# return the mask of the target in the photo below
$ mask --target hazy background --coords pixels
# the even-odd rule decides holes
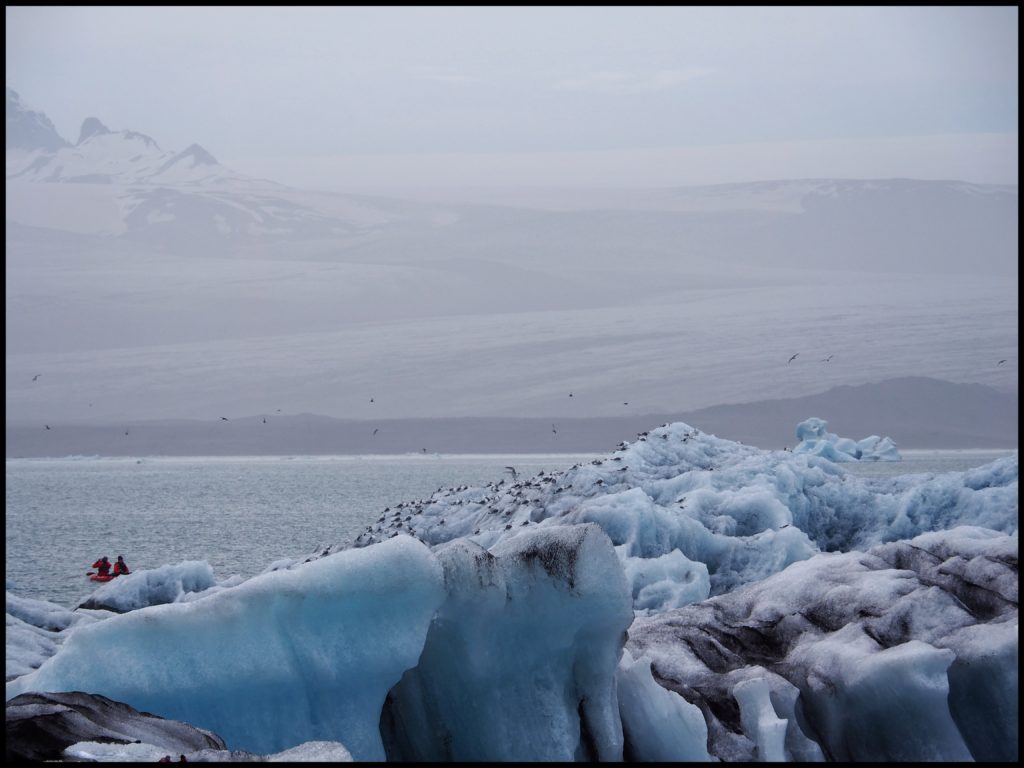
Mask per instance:
[[[1017,7],[764,7],[483,7],[207,8],[193,7],[7,7],[6,12],[6,83],[47,113],[60,133],[73,141],[84,118],[95,114],[111,127],[144,131],[164,146],[184,148],[196,140],[228,167],[302,187],[504,185],[577,186],[670,186],[810,177],[957,179],[979,183],[1017,184],[1018,12]]]
[[[915,376],[1016,396],[1018,385],[1018,8],[60,8],[6,8],[6,405],[10,456],[13,426],[38,431],[31,451],[67,453],[64,425],[100,425],[137,452],[129,425],[151,420],[200,419],[224,430],[307,414],[358,420],[457,418],[584,419],[691,413],[723,404],[811,397],[842,385],[864,385]],[[922,435],[958,406],[956,435],[995,436],[991,412],[976,435],[963,425],[981,414],[953,389],[944,389],[914,428]],[[999,440],[1016,440],[1016,410]]]

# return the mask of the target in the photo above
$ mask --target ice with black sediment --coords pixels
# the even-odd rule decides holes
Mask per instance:
[[[1014,455],[967,472],[874,479],[855,476],[831,460],[811,454],[762,450],[712,436],[680,422],[641,433],[633,444],[622,443],[613,454],[557,472],[545,472],[513,482],[504,480],[483,486],[440,489],[429,498],[389,508],[353,541],[323,550],[328,552],[349,546],[362,547],[405,533],[433,546],[463,537],[487,549],[536,527],[595,522],[610,536],[631,584],[636,612],[655,613],[699,601],[768,576],[820,552],[861,550],[880,543],[970,523],[1006,533],[1017,529],[1018,458]]]
[[[215,732],[234,750],[199,750],[197,759],[270,759],[547,760],[1012,760],[1017,758],[1017,552],[1018,466],[1016,454],[967,472],[872,479],[858,477],[821,456],[757,450],[676,423],[645,433],[607,457],[520,481],[439,490],[430,498],[389,507],[356,541],[323,548],[303,561],[277,560],[255,578],[185,586],[184,576],[207,573],[193,562],[107,585],[113,611],[68,610],[8,595],[8,699],[32,691],[85,690]],[[140,745],[113,748],[82,741],[74,759],[143,759]]]

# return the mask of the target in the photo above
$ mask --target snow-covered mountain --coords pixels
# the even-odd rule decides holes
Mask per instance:
[[[60,137],[44,114],[28,107],[8,89],[6,220],[7,407],[19,420],[203,418],[229,410],[241,417],[277,407],[341,418],[495,416],[611,417],[631,413],[681,413],[710,406],[807,395],[838,385],[918,375],[960,383],[977,382],[1016,392],[1018,189],[952,181],[811,179],[661,190],[580,192],[559,208],[539,196],[513,205],[415,200],[298,190],[227,169],[201,146],[169,149],[135,130],[111,130],[98,117],[85,120],[74,145]]]
[[[348,236],[391,218],[386,213],[350,201],[325,198],[319,205],[309,205],[308,196],[271,181],[249,177],[221,165],[209,151],[195,143],[180,151],[164,149],[151,136],[132,130],[112,130],[96,117],[85,118],[74,145],[60,136],[44,113],[27,108],[14,90],[7,88],[6,200],[7,222],[49,231],[36,233],[36,239],[46,240],[54,231],[121,237],[148,248],[196,255],[234,245],[285,239],[306,241]]]
[[[163,151],[152,137],[131,130],[111,131],[98,118],[90,117],[83,122],[77,143],[73,145],[22,147],[29,152],[14,154],[7,166],[7,178],[47,182],[104,184],[163,184],[208,185],[242,179],[239,175],[220,165],[212,155],[195,143],[182,152]],[[52,127],[44,114],[21,112],[37,117],[40,125]],[[12,101],[17,104],[16,94],[8,88],[8,115],[12,113]],[[8,151],[12,147],[9,134]]]
[[[58,133],[53,124],[45,114],[31,108],[23,102],[17,92],[8,87],[6,91],[6,144],[8,159],[12,157],[11,152],[15,149],[15,157],[21,156],[21,152],[28,153],[35,151],[54,152],[69,145]],[[7,170],[8,175],[12,172],[9,166]]]
[[[164,150],[151,136],[132,130],[111,130],[97,116],[84,119],[75,144],[61,137],[47,115],[26,105],[17,92],[8,87],[6,91],[6,179],[52,183],[209,186],[243,182],[251,184],[256,182],[223,166],[207,151],[196,143],[181,151]],[[263,185],[280,186],[262,180]]]

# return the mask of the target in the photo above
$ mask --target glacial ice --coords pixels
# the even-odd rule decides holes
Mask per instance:
[[[762,450],[709,435],[680,422],[642,433],[633,444],[623,444],[607,458],[512,482],[500,481],[483,487],[447,489],[385,513],[383,521],[370,525],[351,545],[362,547],[400,533],[411,534],[433,546],[463,537],[487,549],[536,527],[596,522],[612,540],[631,585],[637,614],[654,613],[720,594],[770,575],[822,551],[850,551],[969,523],[1004,532],[1016,531],[1018,503],[1018,462],[1016,454],[967,472],[875,479],[856,476],[830,460],[812,454]]]
[[[97,613],[85,611],[73,611],[53,603],[21,597],[8,590],[6,594],[6,681],[21,676],[39,667],[46,659],[55,654],[72,627],[85,625],[97,620]]]
[[[154,569],[137,571],[116,578],[102,585],[79,605],[84,608],[99,609],[122,613],[148,606],[176,602],[188,593],[200,593],[217,585],[210,563],[203,561],[187,561],[178,564],[164,565]]]
[[[434,551],[444,570],[447,596],[430,627],[419,663],[392,689],[382,722],[389,759],[423,761],[563,761],[577,759],[622,761],[622,733],[613,680],[624,635],[633,618],[629,590],[613,548],[598,525],[537,527],[488,551],[471,542],[458,539]]]
[[[204,564],[186,563],[110,584],[108,610],[74,611],[8,594],[7,699],[26,691],[84,690],[210,730],[234,749],[202,759],[259,759],[301,746],[306,760],[343,749],[357,760],[986,760],[1018,758],[1017,567],[1018,463],[1016,454],[966,472],[862,479],[820,455],[757,450],[674,423],[642,434],[604,459],[512,482],[440,490],[428,499],[403,503],[357,537],[298,560],[278,560],[257,577],[214,583]],[[203,576],[186,589],[184,575]]]
[[[662,683],[702,708],[708,723],[712,754],[728,760],[762,759],[779,753],[779,741],[763,704],[751,704],[751,691],[737,686],[736,674],[751,679],[782,677],[799,692],[799,707],[775,712],[801,740],[812,739],[829,759],[843,761],[1017,759],[1017,537],[973,527],[962,527],[872,548],[866,552],[823,553],[763,580],[701,603],[634,621],[626,647],[636,659],[648,659]],[[807,760],[788,746],[783,750],[787,760]]]
[[[635,762],[704,762],[712,760],[707,748],[707,727],[700,709],[672,691],[660,686],[651,675],[650,660],[634,661],[628,650],[624,650],[616,679],[622,725],[628,747],[623,758]]]
[[[294,569],[265,574],[202,599],[153,606],[112,617],[72,633],[58,653],[36,671],[7,683],[7,698],[26,691],[80,690],[98,693],[144,711],[187,722],[217,733],[233,748],[269,754],[312,740],[341,741],[357,760],[384,759],[378,720],[386,694],[406,670],[417,663],[431,618],[444,597],[441,567],[426,547],[406,536],[371,550],[351,551]]]
[[[793,452],[817,455],[835,462],[864,461],[900,461],[902,458],[891,438],[873,435],[858,441],[847,438],[842,438],[826,431],[827,422],[819,418],[813,417],[800,423],[796,429],[797,438],[800,442],[794,447]]]

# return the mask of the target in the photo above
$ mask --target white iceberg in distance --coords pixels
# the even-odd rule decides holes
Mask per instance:
[[[817,455],[834,462],[865,461],[900,461],[902,458],[891,438],[873,435],[858,441],[847,438],[842,438],[826,431],[827,422],[819,418],[812,417],[798,424],[796,432],[799,442],[792,452]]]

